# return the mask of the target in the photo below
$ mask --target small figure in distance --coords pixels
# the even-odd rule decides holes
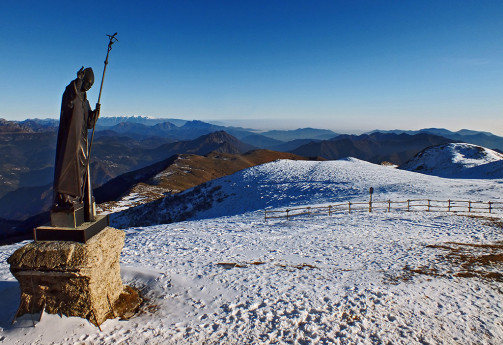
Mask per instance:
[[[98,103],[94,112],[90,106],[86,92],[91,88],[94,82],[94,74],[92,68],[82,68],[77,73],[77,78],[68,85],[63,93],[57,142],[53,190],[54,194],[53,211],[64,211],[71,212],[74,208],[74,204],[82,202],[87,177],[88,155],[88,129],[92,129],[99,116],[100,108]]]

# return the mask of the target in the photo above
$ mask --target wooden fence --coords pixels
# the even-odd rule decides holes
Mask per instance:
[[[289,218],[302,215],[326,214],[331,215],[337,213],[364,211],[372,212],[378,210],[389,212],[393,210],[410,212],[413,211],[441,212],[464,213],[483,213],[488,214],[503,213],[503,202],[450,200],[445,201],[428,199],[410,199],[403,201],[394,201],[390,200],[384,201],[356,202],[351,201],[324,206],[314,207],[306,207],[290,208],[282,210],[265,210],[265,220],[279,218]]]

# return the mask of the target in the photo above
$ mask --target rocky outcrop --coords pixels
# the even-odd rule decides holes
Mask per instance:
[[[125,232],[110,227],[106,228],[85,243],[58,241],[35,241],[20,248],[8,259],[11,271],[19,282],[21,291],[21,299],[17,317],[26,313],[35,313],[44,310],[49,313],[86,318],[95,325],[99,325],[109,318],[132,316],[142,300],[135,290],[123,285],[120,275],[119,257],[124,244]]]

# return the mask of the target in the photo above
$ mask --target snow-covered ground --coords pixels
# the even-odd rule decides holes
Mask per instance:
[[[163,225],[128,228],[121,269],[124,283],[140,288],[148,300],[140,314],[128,321],[107,320],[100,331],[85,320],[44,314],[40,323],[33,327],[30,316],[21,317],[15,325],[9,325],[19,300],[18,284],[9,272],[6,258],[23,243],[0,247],[0,343],[11,344],[167,344],[480,344],[503,344],[503,282],[501,278],[501,261],[495,260],[483,264],[473,259],[468,266],[463,260],[488,255],[501,255],[502,221],[431,212],[359,212],[317,216],[300,216],[290,220],[263,221],[263,208],[329,203],[338,198],[363,198],[372,185],[380,196],[405,199],[412,194],[448,199],[455,194],[479,200],[503,200],[503,180],[459,180],[438,178],[349,159],[338,162],[300,162],[280,161],[249,169],[213,182],[221,186],[219,190],[229,194],[227,198],[213,204],[213,208],[197,213],[195,220]]]
[[[399,201],[414,199],[492,201],[503,201],[503,194],[494,192],[503,189],[503,179],[449,179],[402,170],[387,166],[378,165],[352,158],[342,160],[317,162],[281,160],[242,170],[232,175],[217,179],[175,195],[169,196],[151,203],[133,207],[111,215],[112,226],[123,228],[152,225],[182,220],[192,220],[241,214],[249,211],[331,203],[368,201],[369,188],[374,187],[374,200],[388,200]]]
[[[451,143],[428,148],[418,154],[412,159],[401,167],[402,169],[444,177],[457,178],[503,178],[503,155],[495,151],[476,145],[464,143]]]

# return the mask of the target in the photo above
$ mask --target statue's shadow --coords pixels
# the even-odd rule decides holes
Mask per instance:
[[[20,292],[19,283],[16,281],[0,281],[0,310],[2,311],[0,314],[0,328],[4,329],[9,329],[13,328],[12,322],[20,302]]]

